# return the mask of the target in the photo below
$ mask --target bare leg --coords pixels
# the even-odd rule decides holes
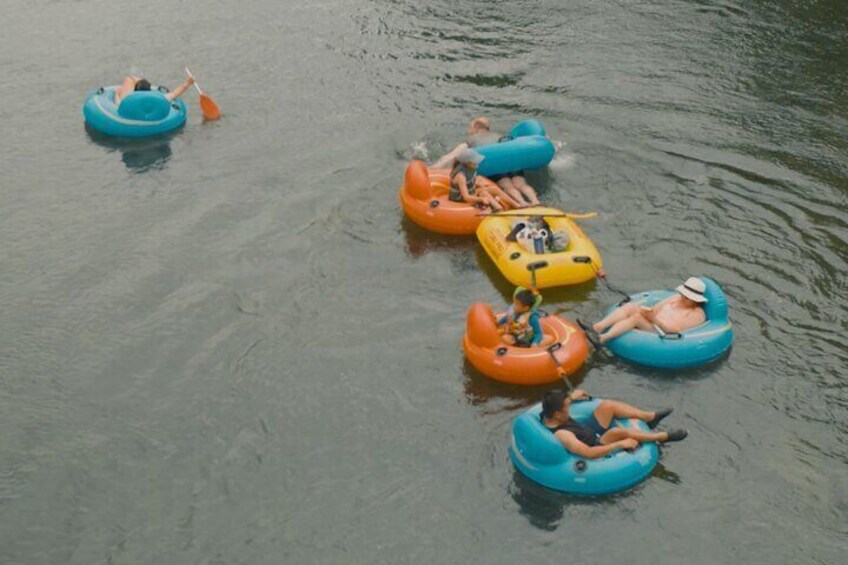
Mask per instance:
[[[506,344],[511,345],[515,345],[516,340],[514,336],[510,334],[505,334],[501,336],[501,341]]]
[[[461,143],[455,148],[450,152],[442,157],[434,163],[431,167],[437,169],[442,168],[449,168],[452,164],[455,158],[464,150],[468,149],[468,145],[465,143]]]
[[[115,104],[119,105],[122,99],[130,93],[134,91],[136,83],[140,80],[140,77],[133,76],[129,76],[124,79],[121,85],[116,89],[115,94]]]
[[[639,310],[639,306],[633,303],[627,303],[616,309],[593,326],[594,330],[599,334],[616,323],[637,314]]]
[[[618,418],[624,419],[633,418],[648,422],[656,416],[656,412],[645,411],[623,402],[615,400],[602,400],[595,409],[593,414],[598,423],[605,428],[609,427],[613,419]]]
[[[518,207],[526,207],[527,203],[524,201],[523,196],[513,185],[512,181],[509,177],[505,177],[499,180],[497,184],[501,189],[517,202],[521,205]]]
[[[616,323],[605,333],[599,335],[600,341],[603,344],[617,337],[634,329],[639,329],[644,331],[653,332],[655,331],[652,324],[639,314],[635,314],[630,317]]]
[[[604,445],[616,442],[624,439],[631,438],[641,442],[665,442],[668,438],[668,432],[648,432],[631,428],[617,427],[613,427],[601,436],[600,443]]]
[[[480,195],[483,199],[485,205],[489,207],[496,212],[503,211],[503,207],[497,199],[491,195],[483,191],[481,191]]]
[[[485,193],[489,193],[493,196],[499,197],[502,202],[506,202],[511,208],[521,208],[522,204],[518,202],[509,195],[502,190],[499,186],[495,185],[487,185],[485,189],[480,190]]]
[[[525,178],[521,175],[512,176],[512,184],[515,188],[531,206],[536,206],[540,204],[535,190],[527,183]]]

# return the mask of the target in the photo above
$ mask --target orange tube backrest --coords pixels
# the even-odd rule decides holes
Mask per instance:
[[[404,185],[408,194],[415,199],[424,201],[429,200],[432,196],[432,192],[428,170],[426,164],[420,160],[413,160],[407,167],[404,180]]]
[[[467,316],[466,331],[468,337],[471,342],[482,347],[489,347],[494,348],[501,344],[497,326],[497,322],[491,307],[487,304],[483,303],[475,303],[469,308]]]

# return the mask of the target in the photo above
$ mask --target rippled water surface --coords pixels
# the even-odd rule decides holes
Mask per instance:
[[[5,564],[292,563],[839,563],[848,549],[848,354],[844,334],[848,328],[848,9],[839,0],[628,0],[400,1],[318,0],[313,2],[5,0],[0,21],[0,238],[0,562]],[[691,273],[706,273],[725,285],[737,336],[731,356],[713,367],[681,375],[657,373],[598,356],[581,376],[587,390],[649,407],[675,405],[672,423],[690,429],[690,439],[665,450],[660,465],[645,484],[614,498],[580,500],[549,492],[517,476],[506,452],[511,419],[545,391],[496,384],[464,364],[460,344],[466,307],[475,300],[503,302],[511,290],[473,240],[431,236],[404,220],[395,196],[408,158],[439,155],[460,140],[467,120],[486,113],[503,130],[521,118],[538,116],[566,149],[548,171],[530,176],[545,203],[600,215],[581,224],[602,252],[611,280],[632,291],[668,286]],[[79,111],[86,91],[134,71],[174,87],[187,63],[225,112],[223,121],[202,125],[194,95],[186,130],[164,140],[120,144],[87,134]],[[595,318],[616,297],[595,283],[546,293],[547,304],[571,317]]]

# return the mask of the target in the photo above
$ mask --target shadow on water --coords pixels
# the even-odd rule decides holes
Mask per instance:
[[[638,365],[617,357],[607,350],[602,354],[595,354],[596,363],[615,363],[618,368],[626,372],[643,378],[670,381],[694,381],[707,379],[713,375],[720,366],[727,362],[729,356],[732,351],[732,347],[722,357],[703,366],[685,369],[660,369]]]
[[[122,161],[129,171],[135,173],[141,173],[153,170],[165,170],[172,155],[170,142],[179,132],[172,133],[146,138],[121,138],[108,136],[91,128],[86,124],[85,128],[91,141],[97,145],[111,151],[120,151]]]
[[[462,236],[443,235],[431,232],[417,225],[403,215],[400,225],[405,238],[405,247],[407,255],[413,258],[419,258],[432,251],[445,251],[460,252],[469,250],[477,246],[477,240],[474,235]]]
[[[564,516],[567,507],[586,506],[606,506],[615,505],[621,498],[641,487],[637,486],[627,491],[610,495],[594,497],[573,495],[552,490],[533,481],[514,469],[512,483],[509,488],[510,495],[520,508],[520,512],[533,526],[546,531],[555,531]]]
[[[600,496],[578,496],[553,490],[536,483],[523,475],[517,470],[513,468],[513,480],[509,488],[510,495],[520,508],[520,513],[528,519],[529,523],[533,526],[546,531],[555,531],[563,518],[567,509],[572,507],[589,506],[597,507],[604,506],[613,506],[623,499],[634,495],[642,488],[645,482],[619,493]],[[681,477],[676,473],[667,469],[662,463],[658,463],[646,481],[657,479],[677,485],[682,483]]]
[[[463,357],[464,392],[468,403],[477,406],[488,406],[492,401],[503,400],[511,401],[506,404],[497,405],[493,402],[491,410],[486,410],[487,413],[505,412],[518,410],[529,407],[541,401],[544,392],[564,388],[564,383],[560,380],[545,385],[525,386],[504,383],[487,377],[475,368],[467,359]],[[589,365],[584,365],[580,370],[568,376],[568,381],[572,387],[578,387],[584,382],[589,370]]]

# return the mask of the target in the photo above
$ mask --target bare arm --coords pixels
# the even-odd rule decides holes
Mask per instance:
[[[465,143],[461,143],[455,148],[450,152],[439,159],[431,167],[435,169],[442,168],[449,168],[451,164],[456,157],[460,153],[466,149],[468,149],[468,145]]]
[[[122,99],[128,94],[134,91],[136,83],[140,80],[140,77],[134,76],[130,76],[125,78],[121,86],[118,87],[115,91],[115,104],[119,105]]]
[[[171,92],[167,93],[166,97],[168,101],[172,101],[180,97],[184,94],[186,90],[190,88],[195,82],[193,77],[188,77],[183,83]]]
[[[475,204],[479,202],[480,198],[469,194],[467,186],[467,182],[466,178],[464,174],[457,174],[454,178],[461,195],[462,199],[467,203]]]
[[[632,447],[632,441],[624,440],[617,441],[606,445],[589,446],[581,441],[572,433],[565,430],[560,430],[554,434],[567,450],[572,453],[586,459],[598,459],[608,454],[625,448]]]

